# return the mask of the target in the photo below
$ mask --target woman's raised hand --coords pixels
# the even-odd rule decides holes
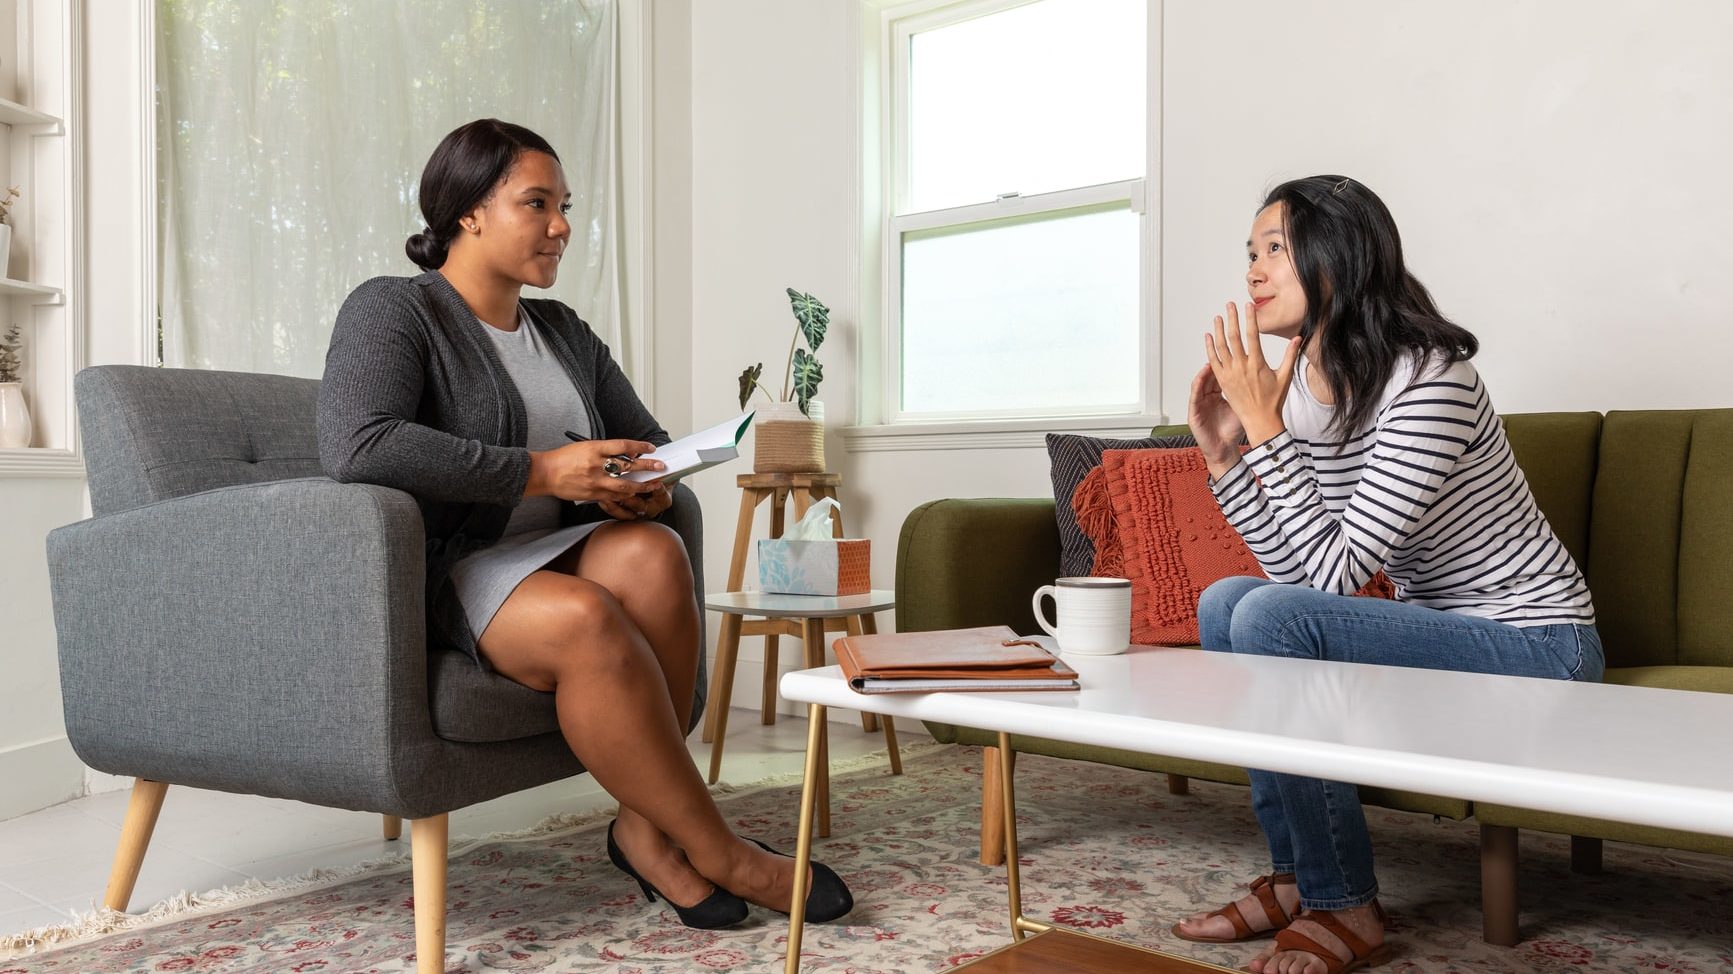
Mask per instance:
[[[607,464],[611,459],[623,456],[632,458],[629,469],[657,471],[666,469],[662,462],[642,455],[653,452],[656,445],[647,442],[621,439],[580,441],[548,451],[532,451],[530,474],[524,496],[553,496],[576,502],[597,501],[612,516],[623,517],[608,507],[634,511],[646,509],[642,497],[660,492],[666,496],[668,488],[659,481],[641,482],[608,475]],[[631,517],[652,516],[633,513]]]
[[[1239,419],[1253,445],[1265,442],[1283,431],[1282,407],[1297,365],[1300,343],[1298,336],[1291,340],[1281,363],[1272,370],[1264,357],[1257,327],[1255,305],[1247,303],[1244,341],[1237,307],[1231,301],[1227,306],[1226,320],[1221,316],[1215,317],[1213,334],[1205,333],[1205,349],[1210,368],[1220,392]]]
[[[1193,379],[1188,405],[1188,424],[1204,455],[1212,475],[1219,478],[1238,462],[1238,445],[1245,433],[1244,427],[1224,398],[1210,365],[1206,364]]]

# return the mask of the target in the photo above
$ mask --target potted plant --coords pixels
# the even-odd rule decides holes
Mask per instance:
[[[10,207],[21,194],[20,189],[14,186],[8,188],[4,197],[0,199],[0,277],[9,277],[9,262],[12,228],[10,224]]]
[[[20,327],[14,323],[0,340],[0,448],[29,447],[31,436],[31,421],[23,395],[21,378],[22,362]]]
[[[791,473],[824,472],[825,464],[823,449],[823,403],[815,398],[824,370],[814,355],[825,339],[830,310],[813,295],[786,288],[797,325],[791,341],[780,398],[762,383],[763,362],[748,368],[739,375],[739,397],[741,409],[747,408],[755,389],[764,393],[770,402],[756,410],[754,470],[760,473],[786,472]]]

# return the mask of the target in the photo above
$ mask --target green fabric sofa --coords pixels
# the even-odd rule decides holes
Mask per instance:
[[[1733,691],[1733,409],[1712,410],[1517,414],[1505,417],[1507,433],[1540,507],[1589,580],[1607,657],[1606,682],[1703,691]],[[897,559],[897,630],[914,631],[1006,624],[1021,632],[1037,632],[1029,604],[1032,591],[1059,574],[1059,543],[1052,498],[938,499],[915,508],[903,522]],[[1733,840],[1468,802],[1453,798],[1362,787],[1366,803],[1460,819],[1473,815],[1481,827],[1487,940],[1497,943],[1516,942],[1515,835],[1523,828],[1573,835],[1573,863],[1582,871],[1599,868],[1599,840],[1606,839],[1733,855]],[[1172,789],[1182,793],[1187,777],[1245,784],[1245,772],[1235,767],[1014,737],[1013,746],[1022,751],[1168,773]],[[997,737],[980,730],[928,723],[935,739],[992,746]],[[1184,426],[1157,428],[1155,436],[1188,432]]]

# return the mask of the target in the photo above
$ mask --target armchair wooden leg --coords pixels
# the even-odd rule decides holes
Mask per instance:
[[[1185,775],[1171,774],[1166,775],[1168,792],[1173,795],[1182,796],[1189,794],[1189,778]]]
[[[981,827],[980,832],[980,863],[991,866],[1004,864],[1005,859],[1005,822],[1000,754],[998,747],[982,747],[983,770]],[[1015,754],[1011,756],[1014,767]]]
[[[886,715],[881,718],[882,728],[886,741],[890,767],[893,775],[901,775],[903,771],[899,744],[896,734],[893,717]]]
[[[401,837],[402,827],[402,820],[400,816],[382,815],[382,832],[384,840],[393,841],[397,840]]]
[[[1603,868],[1603,841],[1598,838],[1572,835],[1571,840],[1571,868],[1573,872],[1585,875],[1599,875]]]
[[[1483,939],[1490,944],[1507,947],[1515,946],[1519,939],[1517,875],[1518,857],[1518,829],[1506,826],[1491,826],[1482,824],[1480,828],[1483,926]]]
[[[103,903],[108,909],[124,912],[129,902],[166,793],[167,783],[139,778],[135,780]]]
[[[445,813],[435,816],[413,820],[411,830],[412,854],[412,875],[417,966],[417,974],[443,974],[445,966],[446,928],[446,905],[449,819]]]

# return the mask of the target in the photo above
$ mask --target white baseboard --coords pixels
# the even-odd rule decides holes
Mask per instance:
[[[65,735],[0,749],[0,781],[6,784],[0,791],[0,820],[12,818],[82,796],[85,792],[85,766],[77,757]]]
[[[137,779],[130,776],[121,776],[109,774],[86,768],[85,777],[86,794],[96,794],[131,789]]]

